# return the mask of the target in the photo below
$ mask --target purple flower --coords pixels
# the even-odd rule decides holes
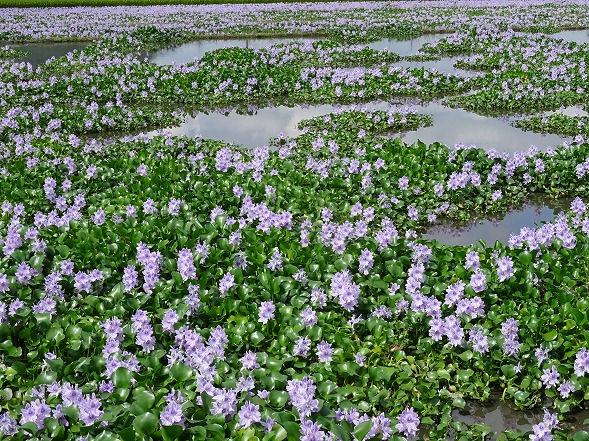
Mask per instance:
[[[101,409],[101,403],[94,393],[90,396],[86,396],[78,403],[79,413],[79,420],[86,426],[90,426],[100,418],[104,413]]]
[[[358,303],[360,291],[360,286],[352,282],[352,278],[348,270],[346,269],[333,275],[330,284],[332,295],[338,299],[340,305],[347,311],[353,311]]]
[[[179,213],[180,208],[182,203],[185,201],[173,198],[169,201],[168,208],[168,213],[173,216],[177,216]]]
[[[281,254],[280,251],[276,250],[268,263],[268,268],[272,271],[282,270],[282,260],[283,259]]]
[[[155,339],[151,325],[146,311],[142,310],[137,310],[131,318],[132,322],[132,328],[136,335],[136,344],[142,347],[145,352],[150,352],[154,349],[155,343]]]
[[[406,176],[404,176],[399,179],[398,184],[400,190],[406,190],[408,189],[409,181],[408,177]]]
[[[293,351],[293,355],[295,356],[299,356],[303,357],[307,356],[308,353],[310,349],[311,343],[311,339],[307,336],[303,337],[299,337],[295,343]]]
[[[80,271],[75,274],[74,279],[74,287],[78,292],[82,292],[91,293],[92,291],[92,277],[88,274],[84,272]]]
[[[38,399],[31,403],[27,403],[24,407],[21,412],[21,416],[20,423],[22,425],[27,423],[32,422],[36,424],[38,429],[40,430],[44,428],[44,419],[51,417],[51,408],[46,404],[44,400]]]
[[[585,348],[581,348],[577,353],[575,358],[574,367],[575,375],[581,377],[585,376],[585,374],[589,373],[589,351]]]
[[[166,405],[164,409],[160,414],[160,421],[163,426],[168,426],[175,425],[184,426],[184,416],[182,410],[182,403],[185,401],[180,391],[176,392],[173,388],[170,393],[165,396],[166,400]]]
[[[367,275],[370,269],[373,267],[374,261],[373,253],[369,250],[365,248],[362,252],[360,257],[359,260],[359,272],[365,275]]]
[[[172,309],[168,309],[165,314],[162,321],[162,329],[169,332],[174,333],[175,331],[174,326],[178,321],[179,317],[177,313]]]
[[[190,279],[196,279],[196,268],[194,262],[194,257],[191,250],[187,248],[183,248],[179,253],[177,261],[177,267],[183,281],[186,281]]]
[[[93,214],[92,219],[93,223],[97,226],[99,226],[105,223],[106,219],[106,214],[103,209],[99,209]]]
[[[444,304],[449,306],[453,306],[457,305],[459,301],[463,298],[465,286],[464,282],[459,280],[454,284],[448,286],[446,290]]]
[[[311,413],[319,410],[318,400],[314,398],[316,387],[313,382],[313,380],[306,376],[299,380],[289,380],[286,389],[289,395],[291,404],[295,407],[298,412],[299,416],[302,420],[311,415]]]
[[[301,436],[300,441],[322,441],[330,439],[325,433],[321,431],[321,426],[319,424],[307,419],[306,419],[301,422],[300,429]]]
[[[192,315],[192,313],[198,309],[200,303],[199,290],[199,285],[189,284],[188,289],[189,294],[185,301],[190,307],[186,314],[188,316]]]
[[[148,172],[148,168],[146,164],[142,164],[138,166],[136,171],[137,173],[138,174],[143,177],[147,176]]]
[[[138,273],[133,265],[129,265],[124,269],[124,273],[122,281],[125,287],[125,292],[128,292],[137,287],[139,283],[138,280]]]
[[[511,318],[501,324],[501,332],[504,339],[503,349],[505,354],[511,356],[515,356],[520,351],[521,345],[518,340],[518,325],[516,319]]]
[[[237,391],[232,389],[226,390],[222,388],[217,390],[217,391],[213,397],[213,406],[211,410],[212,415],[216,415],[231,416],[235,414],[237,409]]]
[[[9,280],[7,276],[5,274],[1,273],[0,274],[0,293],[5,293],[9,291]]]
[[[311,326],[317,324],[317,316],[314,310],[310,308],[305,308],[301,313],[301,317],[303,321],[303,325],[306,327]]]
[[[467,252],[466,258],[465,265],[464,265],[466,269],[476,270],[481,267],[480,266],[480,259],[478,254],[476,251],[472,251],[468,253]]]
[[[0,434],[3,434],[5,436],[13,436],[18,433],[17,424],[16,420],[11,417],[8,412],[2,412],[0,415]]]
[[[576,389],[574,385],[571,381],[566,380],[562,382],[558,388],[558,390],[560,394],[562,399],[567,399],[570,395],[571,393],[575,392]]]
[[[449,343],[453,346],[458,346],[462,344],[464,337],[464,332],[457,317],[453,315],[446,317],[445,321],[444,326],[445,333],[449,340]]]
[[[403,433],[404,435],[412,437],[416,435],[420,421],[419,417],[412,407],[403,410],[399,417],[399,422],[395,425],[396,429]]]
[[[538,347],[535,352],[534,354],[537,359],[538,367],[538,368],[541,367],[543,361],[547,360],[548,359],[548,355],[549,349],[547,348]]]
[[[317,355],[320,362],[322,362],[327,363],[332,361],[334,351],[330,343],[329,343],[325,341],[321,341],[317,346]]]
[[[263,324],[265,324],[270,320],[274,318],[274,314],[276,307],[272,301],[265,301],[260,304],[258,311],[259,319],[257,320]]]
[[[478,293],[481,292],[486,289],[486,277],[484,273],[480,270],[476,270],[472,275],[469,284],[473,290]]]
[[[235,286],[233,273],[232,275],[231,273],[226,273],[222,278],[220,282],[219,283],[219,288],[221,295],[223,295],[228,291],[234,286]]]
[[[479,353],[485,353],[489,351],[488,341],[487,337],[483,333],[483,328],[479,325],[472,327],[469,333],[469,341],[473,346],[474,350]]]
[[[503,282],[503,281],[507,280],[513,276],[515,272],[514,267],[514,261],[509,257],[507,256],[496,260],[497,268],[497,273],[499,282]]]
[[[238,416],[238,422],[237,426],[246,428],[251,426],[252,424],[261,422],[261,414],[259,410],[259,406],[250,402],[246,402],[239,411]]]
[[[31,279],[39,274],[39,271],[32,267],[26,262],[23,262],[18,265],[16,272],[16,279],[17,283],[22,284],[28,284]]]
[[[255,353],[253,351],[249,350],[243,356],[240,360],[242,364],[242,368],[247,370],[251,370],[255,369],[259,367],[259,365],[257,362],[257,357]]]
[[[555,386],[559,384],[559,379],[560,375],[556,369],[556,368],[553,364],[551,367],[543,370],[543,375],[540,377],[545,387],[548,388]]]

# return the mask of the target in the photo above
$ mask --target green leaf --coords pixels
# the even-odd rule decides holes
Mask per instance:
[[[279,409],[283,408],[286,403],[287,402],[289,397],[287,392],[285,391],[277,391],[275,390],[269,393],[269,401],[272,407]]]
[[[503,365],[501,368],[502,371],[506,378],[510,379],[511,378],[515,377],[517,373],[514,365]]]
[[[288,435],[286,429],[285,431],[284,427],[278,424],[275,424],[270,432],[269,432],[264,436],[263,441],[282,441],[286,439]]]
[[[112,381],[116,388],[129,389],[131,382],[132,376],[132,372],[125,368],[119,367],[112,375]]]
[[[154,404],[155,400],[155,398],[154,394],[146,390],[138,394],[135,398],[136,402],[139,404],[146,410],[150,409]]]
[[[373,420],[368,420],[370,421],[365,421],[357,425],[354,430],[354,435],[358,441],[362,441],[371,429],[372,429],[373,425]]]
[[[173,441],[179,439],[180,435],[183,433],[184,429],[182,426],[176,425],[169,426],[163,426],[161,431],[163,439],[166,441]],[[206,429],[197,426],[198,429],[202,429],[204,431],[204,435],[206,438]],[[204,437],[200,439],[205,439]]]
[[[149,435],[157,429],[159,422],[158,418],[154,414],[147,412],[143,414],[136,417],[133,421],[133,426],[137,431],[141,435]]]
[[[546,341],[552,341],[556,339],[558,335],[558,334],[557,330],[553,329],[553,330],[547,332],[543,334],[543,339]]]
[[[588,432],[584,430],[580,430],[573,435],[572,440],[575,441],[589,441],[589,434]]]
[[[188,379],[192,374],[192,368],[184,364],[180,363],[177,363],[172,366],[170,370],[172,374],[177,381],[184,381]]]

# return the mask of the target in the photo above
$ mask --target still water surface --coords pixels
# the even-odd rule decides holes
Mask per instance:
[[[497,241],[507,244],[511,234],[518,234],[523,227],[534,228],[542,223],[554,220],[559,212],[568,210],[570,203],[570,199],[555,200],[532,195],[529,201],[519,207],[515,207],[507,212],[495,215],[473,217],[469,222],[461,222],[454,220],[442,220],[428,228],[421,237],[425,239],[436,240],[441,243],[454,246],[468,246],[478,244],[480,240],[491,246]]]
[[[427,144],[440,142],[452,148],[459,142],[468,146],[473,145],[487,149],[494,148],[502,152],[510,152],[526,149],[533,145],[543,150],[550,146],[560,145],[566,139],[557,135],[545,135],[519,129],[510,125],[508,121],[479,115],[460,109],[449,108],[437,103],[410,106],[420,113],[433,115],[433,126],[398,135],[407,143],[413,143],[419,140]],[[209,113],[196,113],[191,116],[187,116],[180,126],[166,129],[167,132],[180,136],[212,138],[249,147],[257,147],[267,144],[270,138],[283,134],[290,137],[298,136],[301,132],[297,127],[300,121],[332,112],[343,106],[325,105],[316,106],[296,106],[292,107],[282,106],[262,108],[251,114],[240,114],[233,110],[226,113],[213,112]],[[387,103],[369,103],[364,106],[368,109],[379,109],[384,110],[397,106]],[[152,137],[157,132],[149,132]]]
[[[82,50],[87,47],[90,43],[86,42],[75,42],[71,43],[33,43],[18,45],[11,45],[12,48],[30,53],[24,57],[14,60],[17,62],[29,62],[34,67],[44,63],[53,57],[58,58],[62,57],[75,50]]]

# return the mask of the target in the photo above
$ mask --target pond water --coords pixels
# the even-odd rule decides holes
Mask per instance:
[[[533,195],[528,202],[519,207],[515,207],[503,214],[473,217],[469,222],[462,222],[454,220],[444,219],[429,227],[421,237],[425,239],[434,240],[447,245],[456,246],[468,246],[477,244],[481,240],[491,247],[497,241],[507,244],[511,234],[518,234],[523,227],[533,228],[544,222],[553,221],[558,213],[567,210],[570,206],[571,199],[551,199],[537,195]]]
[[[406,133],[393,135],[401,137],[404,142],[411,144],[419,140],[427,144],[438,141],[452,148],[459,142],[483,148],[494,148],[498,150],[511,152],[526,149],[533,145],[542,150],[562,143],[565,138],[557,135],[546,135],[521,130],[510,125],[508,121],[479,115],[460,109],[449,108],[437,103],[421,105],[411,105],[420,113],[433,115],[433,126]],[[234,110],[227,112],[196,113],[191,116],[187,116],[181,126],[165,129],[165,131],[177,136],[212,138],[253,148],[267,144],[270,138],[283,134],[292,138],[302,132],[296,127],[301,120],[327,114],[339,107],[332,105],[318,105],[316,106],[281,106],[261,108],[250,114],[241,114]],[[398,105],[383,102],[365,104],[366,108],[385,110]],[[158,132],[152,131],[148,136],[153,136]],[[351,106],[338,106],[345,109]]]
[[[452,414],[453,420],[469,425],[478,424],[483,424],[490,427],[491,433],[486,439],[491,440],[496,440],[498,434],[507,430],[520,432],[521,433],[532,430],[532,426],[542,421],[544,414],[542,409],[538,409],[525,411],[519,410],[513,406],[497,398],[490,399],[483,403],[472,401],[467,401],[466,406],[462,409],[455,409]],[[580,411],[575,414],[566,416],[565,420],[560,423],[561,429],[573,434],[577,431],[587,429],[587,423],[584,422],[589,418],[589,411]]]
[[[312,38],[252,38],[250,39],[229,39],[197,40],[172,48],[162,50],[148,56],[148,60],[158,65],[186,64],[201,58],[206,53],[218,49],[229,47],[236,47],[256,49],[261,49],[273,45],[295,42],[308,42],[316,40]]]
[[[82,50],[90,44],[89,42],[70,42],[66,43],[33,43],[18,45],[11,45],[12,48],[25,51],[30,55],[14,60],[18,62],[29,62],[34,67],[44,63],[49,59],[53,57],[58,58],[62,57],[75,50]]]
[[[488,149],[493,148],[502,152],[512,152],[526,149],[533,145],[544,151],[548,146],[556,146],[568,139],[558,135],[548,134],[541,134],[529,131],[524,131],[509,124],[509,119],[504,120],[480,115],[461,109],[452,109],[437,103],[422,106],[415,106],[420,113],[426,113],[433,116],[433,126],[420,128],[416,131],[406,133],[401,136],[406,143],[413,143],[420,140],[426,144],[430,144],[437,141],[451,148],[460,142],[467,146],[474,145],[480,148]]]
[[[584,44],[589,43],[589,29],[583,29],[581,30],[567,30],[548,35],[550,37],[563,39],[570,42],[574,42],[580,44]]]
[[[260,49],[272,45],[295,42],[312,42],[317,38],[252,38],[250,39],[225,39],[197,40],[175,47],[158,51],[148,56],[149,60],[158,65],[185,64],[201,58],[206,53],[218,49],[228,47],[238,47]],[[407,40],[385,39],[368,44],[368,47],[378,50],[386,50],[405,56],[416,54],[423,44],[436,41],[447,34],[427,34],[419,37]],[[449,61],[433,62],[432,67],[436,67],[440,71],[456,71]],[[407,62],[412,67],[428,66],[428,63]]]
[[[386,50],[390,52],[393,52],[401,56],[415,55],[425,43],[432,43],[437,41],[441,38],[446,37],[450,34],[435,33],[437,34],[425,34],[415,38],[406,40],[390,39],[384,39],[367,44],[368,47],[380,51]]]

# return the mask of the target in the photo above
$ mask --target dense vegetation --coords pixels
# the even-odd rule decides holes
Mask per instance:
[[[94,10],[46,10],[31,15],[17,9],[0,12],[4,39],[30,42],[36,29],[43,40],[96,40],[86,48],[35,67],[16,61],[21,54],[3,47],[0,62],[0,437],[20,439],[219,439],[263,440],[482,439],[493,435],[488,425],[455,422],[453,411],[497,395],[521,409],[540,409],[541,419],[530,432],[506,431],[498,439],[589,440],[588,431],[566,425],[567,418],[589,406],[589,245],[588,188],[589,144],[584,142],[586,117],[558,116],[560,106],[586,104],[586,47],[549,36],[560,26],[577,26],[589,13],[585,5],[512,3],[509,7],[454,8],[384,4],[283,5],[203,10],[171,7],[135,10],[135,19],[125,22],[132,9],[109,11],[98,21]],[[128,136],[128,132],[177,124],[183,116],[180,106],[214,109],[287,101],[289,105],[308,103],[357,103],[406,97],[434,99],[484,114],[529,113],[516,123],[526,128],[570,135],[575,140],[543,151],[533,148],[511,154],[471,147],[403,143],[395,134],[436,123],[432,118],[403,107],[346,109],[300,122],[300,136],[276,136],[253,150],[211,139],[142,135]],[[455,247],[419,238],[425,227],[443,218],[467,220],[473,212],[501,212],[535,194],[573,199],[570,209],[549,223],[515,232],[508,242]],[[162,66],[143,60],[143,53],[186,42],[198,34],[249,35],[256,32],[322,36],[313,42],[282,44],[263,49],[229,48],[216,50],[189,64]],[[455,65],[481,73],[473,78],[395,65],[400,55],[371,49],[359,44],[385,37],[411,37],[434,29],[451,33],[423,49],[426,58],[459,54]]]

